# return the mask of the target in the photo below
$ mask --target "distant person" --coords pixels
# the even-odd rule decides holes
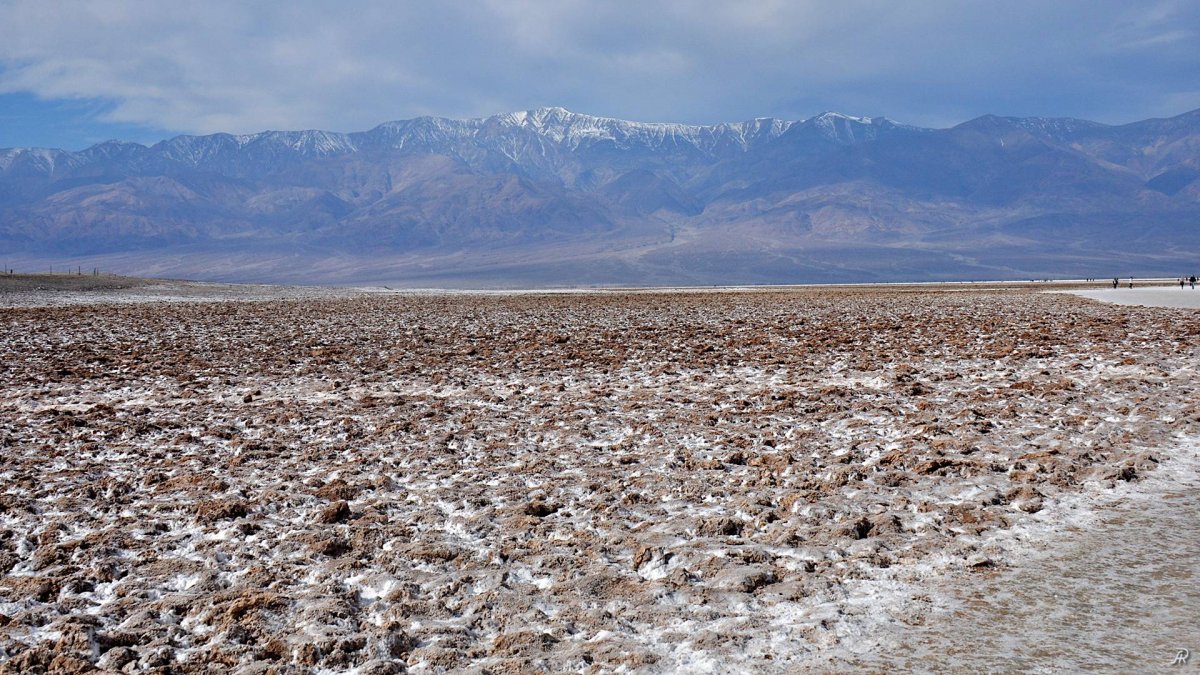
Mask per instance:
[[[1134,287],[1134,280],[1131,276],[1128,287],[1129,289],[1133,289]]]
[[[1182,291],[1185,287],[1185,279],[1181,277],[1179,280],[1179,285]]]
[[[1119,279],[1117,278],[1113,278],[1112,283],[1112,285],[1113,289],[1117,289],[1119,284]]]
[[[1197,277],[1195,275],[1191,275],[1189,279],[1191,289],[1194,290],[1197,281]]]

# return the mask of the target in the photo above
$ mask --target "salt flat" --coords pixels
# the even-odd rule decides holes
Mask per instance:
[[[94,303],[0,308],[0,671],[170,668],[184,673],[286,667],[299,671],[780,671],[862,664],[889,669],[906,663],[886,649],[896,635],[936,621],[958,591],[1020,566],[1033,542],[1063,541],[1094,506],[1179,462],[1177,441],[1200,433],[1200,403],[1187,393],[1196,380],[1197,346],[1177,336],[1200,330],[1200,315],[1183,309],[1123,307],[1023,289],[807,289],[745,292],[521,294],[372,294],[210,302]]]
[[[1200,290],[1188,287],[1181,289],[1178,285],[1167,287],[1160,286],[1152,287],[1138,287],[1132,289],[1126,288],[1091,290],[1074,290],[1070,292],[1081,297],[1122,305],[1200,309]]]
[[[1037,522],[999,534],[1010,539],[1011,565],[992,573],[959,580],[950,593],[938,597],[940,605],[918,626],[888,626],[851,654],[829,654],[826,664],[839,670],[903,670],[913,672],[983,672],[1001,670],[1028,672],[1156,672],[1193,664],[1200,638],[1195,613],[1200,597],[1200,438],[1181,438],[1179,444],[1155,455],[1160,467],[1143,478],[1100,493],[1083,491],[1039,512]],[[1190,652],[1188,663],[1175,663]]]

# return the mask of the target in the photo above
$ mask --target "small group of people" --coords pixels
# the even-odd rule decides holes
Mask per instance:
[[[1195,275],[1188,277],[1180,277],[1179,281],[1179,285],[1181,289],[1185,289],[1185,285],[1190,284],[1191,289],[1195,289],[1197,278]]]

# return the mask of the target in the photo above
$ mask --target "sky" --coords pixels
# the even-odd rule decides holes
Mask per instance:
[[[692,0],[496,0],[421,2],[392,0],[163,2],[159,0],[0,0],[0,147],[57,147],[76,150],[113,138],[149,144],[182,133],[247,133],[276,129],[366,130],[386,121],[426,115],[465,118],[549,106],[638,121],[713,123],[763,117],[803,119],[828,110],[943,128],[986,114],[1083,118],[1113,124],[1178,114],[1200,108],[1200,1],[996,0],[756,0],[752,2]]]

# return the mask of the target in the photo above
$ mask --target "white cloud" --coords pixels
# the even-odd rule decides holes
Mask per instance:
[[[1058,114],[1131,119],[1175,100],[1189,100],[1200,61],[1193,44],[1200,12],[1193,2],[1161,2],[1137,12],[1124,2],[1041,1],[896,3],[878,0],[721,2],[676,0],[624,2],[482,0],[478,2],[398,3],[381,0],[262,2],[219,0],[188,4],[141,0],[99,0],[77,3],[11,0],[0,4],[0,92],[31,92],[48,98],[97,98],[114,101],[111,119],[195,132],[247,132],[270,128],[365,129],[382,121],[424,114],[476,116],[552,103],[583,111],[647,120],[714,121],[765,115],[800,117],[830,108],[865,114],[882,114],[917,123],[953,122],[979,113]]]

